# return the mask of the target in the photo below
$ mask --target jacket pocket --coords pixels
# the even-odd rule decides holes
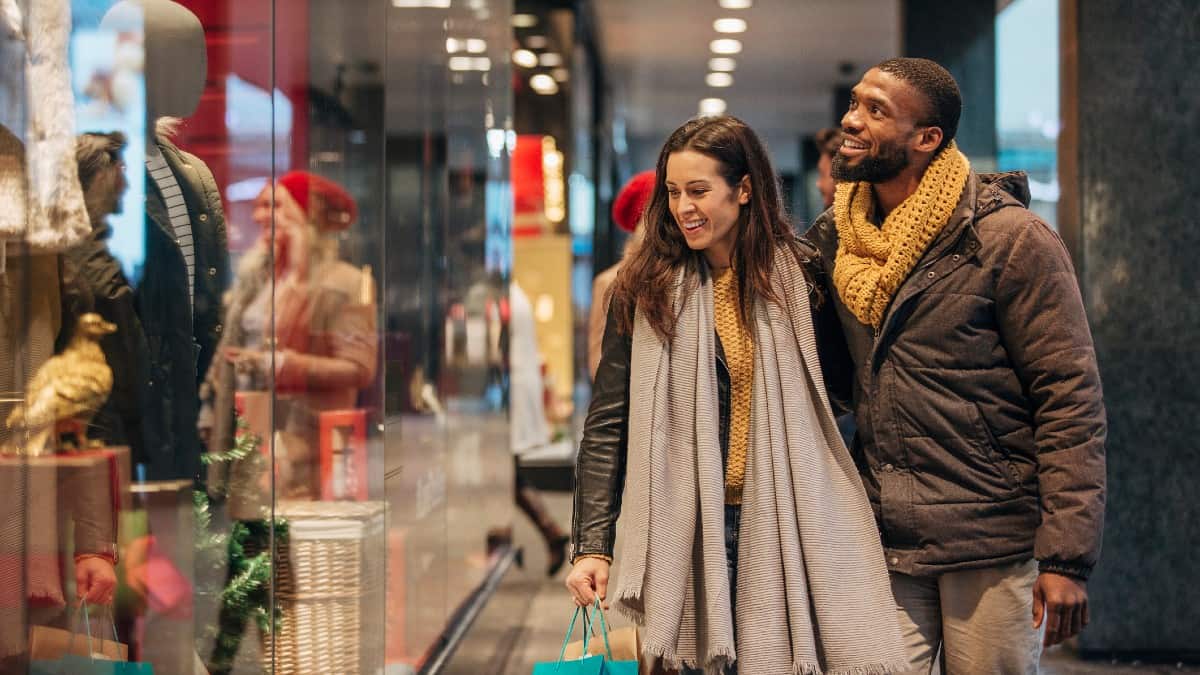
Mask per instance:
[[[968,414],[971,420],[972,430],[972,437],[976,445],[987,457],[990,462],[1013,490],[1019,489],[1021,481],[1019,472],[1011,460],[1008,453],[993,432],[977,403],[971,402],[969,406]]]

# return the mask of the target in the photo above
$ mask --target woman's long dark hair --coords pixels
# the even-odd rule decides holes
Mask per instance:
[[[754,302],[758,298],[781,304],[771,285],[775,251],[779,246],[788,246],[799,259],[796,237],[782,205],[778,179],[765,149],[755,133],[743,121],[731,116],[693,118],[673,132],[664,145],[657,160],[656,179],[641,228],[644,232],[644,242],[622,264],[614,285],[612,300],[619,330],[624,334],[632,334],[634,308],[640,308],[660,338],[667,342],[673,338],[676,319],[672,301],[677,272],[682,265],[691,273],[705,269],[703,253],[689,248],[670,211],[666,180],[667,161],[672,153],[688,150],[698,152],[718,161],[723,179],[733,189],[747,176],[750,183],[750,201],[740,208],[731,260],[733,271],[737,276],[740,299],[738,311],[743,325],[748,328],[752,323]]]

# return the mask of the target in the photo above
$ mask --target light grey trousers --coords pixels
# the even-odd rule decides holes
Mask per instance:
[[[891,583],[896,602],[912,675],[928,675],[935,672],[939,650],[944,651],[944,675],[1021,675],[1038,673],[1043,630],[1034,629],[1032,590],[1038,574],[1037,561],[998,567],[949,573],[934,577],[916,577],[895,573],[891,574]]]

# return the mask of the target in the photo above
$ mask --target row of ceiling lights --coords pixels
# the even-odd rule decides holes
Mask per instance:
[[[732,74],[736,69],[737,63],[733,57],[742,51],[742,42],[736,38],[719,37],[710,42],[710,50],[714,56],[708,60],[708,72],[705,78],[706,85],[713,88],[723,88],[732,86],[734,80]],[[720,35],[740,34],[747,30],[747,21],[738,17],[722,17],[713,21],[713,30]],[[704,115],[716,115],[724,113],[728,106],[724,99],[716,97],[708,97],[699,101],[699,114]],[[741,10],[750,8],[754,0],[718,0],[720,7],[726,10]]]
[[[523,69],[543,68],[550,69],[549,73],[535,73],[529,79],[530,88],[537,93],[543,95],[551,95],[559,93],[559,84],[569,81],[569,71],[565,66],[562,55],[552,51],[543,51],[537,54],[534,50],[546,50],[550,47],[549,39],[544,35],[535,34],[525,37],[523,47],[513,51],[512,60],[515,65]],[[511,24],[514,28],[534,28],[539,24],[537,15],[520,13],[512,15]]]

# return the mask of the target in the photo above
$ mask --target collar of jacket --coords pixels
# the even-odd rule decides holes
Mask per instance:
[[[194,170],[183,157],[177,147],[167,139],[158,137],[157,145],[164,159],[174,175],[181,191],[194,226],[196,216],[193,205],[200,199],[196,187],[199,183],[199,178],[195,175]],[[171,241],[175,241],[175,235],[165,203],[158,186],[146,170],[146,195],[145,210],[147,215]]]

